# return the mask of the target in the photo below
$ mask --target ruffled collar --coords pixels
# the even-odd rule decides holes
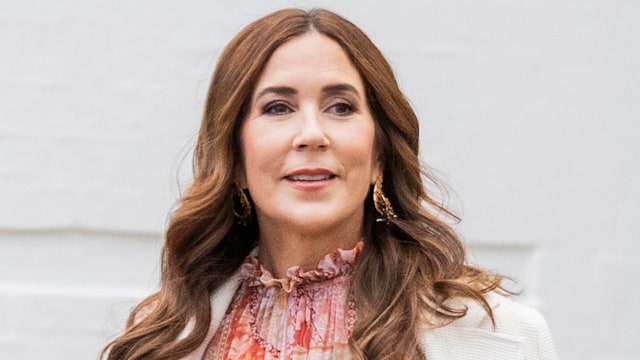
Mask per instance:
[[[267,287],[278,286],[288,293],[298,286],[312,283],[316,283],[335,278],[339,276],[352,273],[355,260],[362,251],[363,241],[359,241],[353,249],[348,250],[338,249],[324,257],[313,270],[305,271],[299,266],[290,267],[286,272],[286,276],[282,278],[276,278],[267,270],[262,267],[257,258],[258,248],[254,249],[249,256],[246,257],[243,264],[240,269],[240,278],[249,286],[258,286],[262,285]]]

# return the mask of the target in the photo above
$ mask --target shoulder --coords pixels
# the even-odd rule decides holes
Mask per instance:
[[[547,328],[546,322],[538,310],[528,306],[519,303],[508,297],[493,292],[486,295],[486,299],[492,309],[497,332],[518,334],[545,329]],[[458,300],[458,302],[469,309],[464,317],[453,322],[449,325],[461,327],[473,327],[488,330],[493,330],[493,324],[489,316],[481,305],[474,301],[466,300]]]
[[[457,306],[465,306],[468,310],[465,316],[441,327],[427,329],[424,333],[423,341],[427,354],[434,353],[430,358],[437,359],[444,358],[477,359],[487,358],[500,359],[524,359],[528,360],[539,359],[549,360],[557,359],[546,321],[538,311],[499,294],[489,293],[486,298],[492,309],[495,322],[495,329],[489,316],[481,305],[475,302],[466,299],[462,300],[453,300]],[[451,351],[466,354],[457,357]]]

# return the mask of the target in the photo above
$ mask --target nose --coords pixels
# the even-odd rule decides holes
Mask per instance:
[[[326,149],[330,143],[323,125],[321,115],[316,111],[311,109],[300,113],[299,126],[298,131],[294,137],[292,145],[294,149],[299,150],[305,149],[322,150]]]

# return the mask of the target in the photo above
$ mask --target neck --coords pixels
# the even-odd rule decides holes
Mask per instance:
[[[309,229],[299,229],[299,231],[292,227],[276,226],[270,226],[261,223],[259,244],[260,248],[258,257],[262,266],[271,272],[274,277],[278,278],[285,277],[287,269],[293,266],[299,266],[305,271],[314,269],[318,263],[326,254],[331,253],[338,249],[353,249],[362,237],[361,230],[363,225],[357,226],[338,226],[328,230],[324,229],[314,232],[309,231]]]

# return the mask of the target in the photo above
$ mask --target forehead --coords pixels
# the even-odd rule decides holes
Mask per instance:
[[[342,47],[335,41],[325,35],[312,31],[287,41],[274,52],[265,67],[255,88],[256,92],[265,87],[284,85],[288,83],[307,85],[311,82],[342,83],[349,83],[362,92],[363,86],[359,73]]]

